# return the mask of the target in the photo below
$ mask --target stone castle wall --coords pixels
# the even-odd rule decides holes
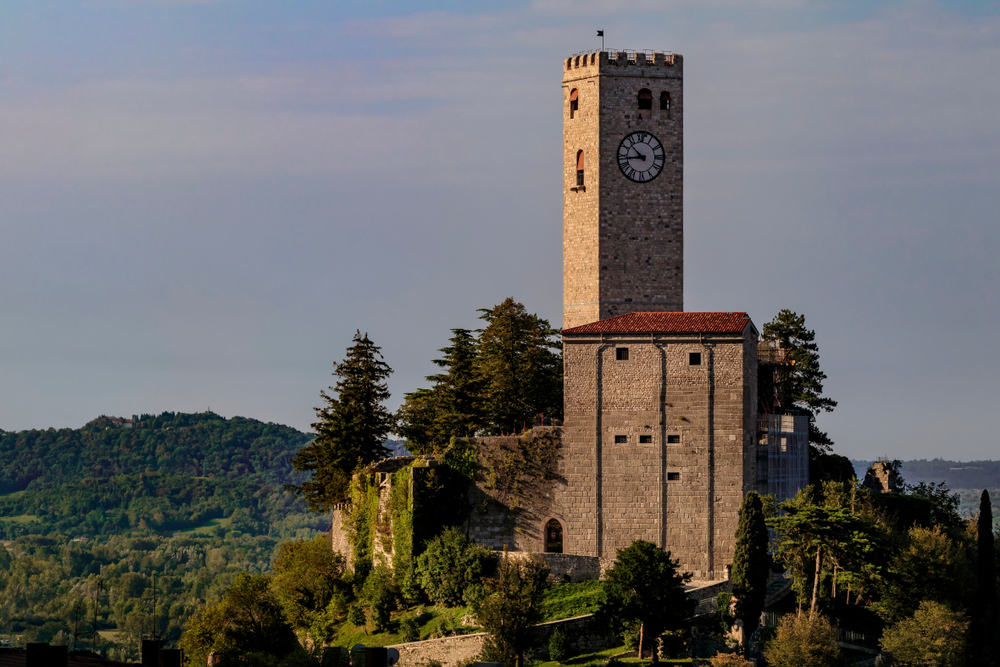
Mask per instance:
[[[601,337],[564,336],[565,420],[560,475],[567,483],[554,489],[553,514],[563,522],[565,552],[610,558],[637,538],[647,540],[671,552],[683,570],[693,572],[698,579],[722,579],[732,558],[739,505],[745,492],[755,484],[755,360],[756,332],[749,326],[744,335],[656,336],[605,335]],[[689,352],[701,352],[702,364],[689,365]],[[628,361],[616,360],[619,346],[629,348]]]
[[[683,311],[683,68],[681,55],[656,54],[648,61],[642,53],[632,60],[623,52],[613,59],[606,51],[571,58],[564,62],[564,247],[564,329],[632,311]],[[617,163],[617,149],[623,137],[636,130],[651,132],[663,144],[667,160],[661,173],[650,182],[634,183],[622,174]],[[653,95],[652,110],[638,110],[637,94],[646,87]],[[584,152],[584,188],[577,188],[577,155]],[[670,93],[670,110],[660,110],[660,94]],[[578,91],[578,111],[570,112],[571,91]]]

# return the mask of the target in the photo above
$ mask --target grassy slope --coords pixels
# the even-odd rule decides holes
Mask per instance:
[[[347,647],[360,643],[370,646],[382,646],[404,643],[404,639],[399,630],[399,622],[406,617],[417,620],[421,640],[449,634],[466,634],[480,631],[480,628],[461,625],[461,621],[469,613],[466,607],[451,608],[430,605],[420,606],[392,613],[392,632],[370,634],[348,622],[343,623],[337,631],[336,645]],[[542,622],[565,619],[593,612],[596,608],[601,582],[591,581],[571,584],[553,584],[548,590],[542,604]]]

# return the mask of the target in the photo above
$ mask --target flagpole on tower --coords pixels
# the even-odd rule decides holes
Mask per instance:
[[[604,30],[597,30],[597,36],[600,36],[602,39],[602,49],[600,50],[604,51],[605,47],[604,40]]]

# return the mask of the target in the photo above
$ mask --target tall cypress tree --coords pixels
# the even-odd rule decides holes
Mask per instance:
[[[768,551],[769,540],[761,498],[756,491],[750,491],[745,497],[740,508],[732,572],[732,589],[736,602],[736,616],[743,622],[744,652],[749,655],[749,638],[757,628],[765,600],[770,562]]]
[[[383,406],[390,394],[385,380],[393,371],[383,360],[380,348],[358,330],[343,362],[335,363],[333,374],[338,379],[334,387],[329,388],[334,395],[321,391],[324,406],[316,408],[317,422],[311,424],[317,436],[292,459],[296,471],[312,473],[312,477],[301,485],[291,487],[299,496],[304,498],[313,512],[321,512],[346,499],[351,476],[360,467],[387,457],[390,453],[384,444],[395,423],[394,415]]]
[[[977,526],[977,565],[976,588],[972,622],[972,638],[970,650],[973,663],[979,665],[993,665],[998,664],[992,648],[990,639],[996,626],[996,608],[997,604],[996,557],[994,542],[991,500],[987,490],[983,490],[981,497],[980,509]]]

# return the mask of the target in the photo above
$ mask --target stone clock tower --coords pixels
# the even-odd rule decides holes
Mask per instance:
[[[564,322],[566,329],[627,313],[683,311],[683,118],[682,57],[677,54],[602,51],[575,56],[564,61]]]

